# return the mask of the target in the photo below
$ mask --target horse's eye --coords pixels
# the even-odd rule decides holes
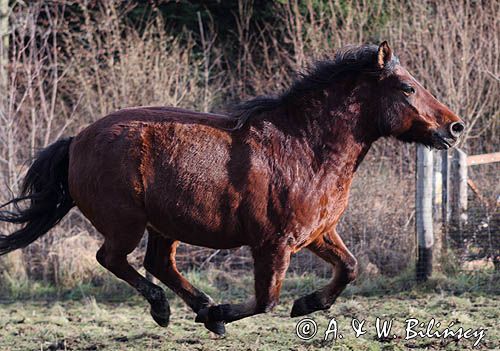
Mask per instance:
[[[403,85],[402,88],[402,90],[406,96],[408,96],[415,93],[415,89],[411,86],[409,85]]]

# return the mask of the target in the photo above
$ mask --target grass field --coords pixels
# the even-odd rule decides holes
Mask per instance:
[[[117,285],[114,291],[100,292],[95,298],[92,290],[85,287],[73,292],[60,294],[56,300],[32,294],[40,287],[31,291],[31,298],[21,294],[0,304],[0,350],[223,350],[411,350],[430,349],[463,350],[473,349],[474,338],[458,340],[454,338],[417,338],[405,341],[405,319],[412,318],[427,322],[433,318],[441,323],[441,327],[432,329],[441,331],[453,322],[452,330],[486,328],[485,335],[475,350],[495,349],[500,347],[500,334],[498,321],[500,317],[500,296],[496,293],[498,279],[486,281],[462,278],[451,283],[447,278],[435,279],[424,287],[402,286],[397,280],[391,281],[395,288],[391,291],[373,283],[347,291],[329,311],[315,313],[309,316],[315,320],[318,328],[317,336],[308,341],[302,341],[296,334],[296,324],[301,318],[290,319],[289,314],[294,298],[325,282],[309,276],[289,278],[285,285],[281,304],[272,313],[242,320],[228,325],[225,338],[216,337],[194,322],[194,314],[178,299],[169,294],[172,312],[170,326],[166,328],[157,327],[149,315],[148,306],[142,299],[136,296],[124,285]],[[221,301],[239,301],[251,291],[250,277],[239,278],[239,284],[224,274],[205,276],[191,273],[190,279]],[[377,317],[386,320],[394,319],[391,338],[376,339],[375,322]],[[323,339],[331,318],[335,318],[342,337],[335,341]],[[351,327],[352,317],[365,321],[366,334],[356,338]],[[475,290],[481,282],[489,284],[486,288],[487,292]],[[42,295],[55,293],[46,290]]]

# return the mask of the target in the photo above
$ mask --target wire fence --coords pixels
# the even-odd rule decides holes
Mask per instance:
[[[494,268],[499,269],[500,257],[500,184],[498,175],[500,174],[500,163],[491,163],[487,164],[477,165],[468,167],[468,197],[467,219],[463,230],[451,230],[449,237],[450,241],[449,244],[464,269],[471,270],[483,268]]]

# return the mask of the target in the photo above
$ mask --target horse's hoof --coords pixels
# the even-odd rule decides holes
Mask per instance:
[[[201,323],[205,323],[209,321],[220,321],[225,322],[223,321],[231,320],[231,304],[222,304],[220,305],[209,306],[199,310],[195,319],[195,322]]]
[[[224,322],[218,321],[216,322],[208,322],[204,323],[205,327],[212,332],[220,336],[221,336],[225,335],[226,329],[225,331],[225,326]]]
[[[306,315],[315,311],[328,309],[331,306],[326,306],[320,301],[320,297],[315,293],[307,295],[295,300],[290,316],[292,317],[297,317],[301,316]]]
[[[308,310],[304,297],[303,297],[294,301],[290,316],[293,317],[291,318],[305,315],[309,313]]]
[[[159,326],[163,327],[167,327],[169,323],[169,314],[164,315],[156,314],[152,311],[151,310],[151,315],[154,320]]]
[[[159,326],[163,327],[167,327],[169,323],[170,312],[170,308],[168,303],[167,300],[163,300],[165,301],[160,305],[156,305],[151,307],[150,313],[152,317]]]

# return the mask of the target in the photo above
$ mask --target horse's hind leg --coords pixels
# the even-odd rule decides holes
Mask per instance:
[[[295,317],[305,315],[315,311],[328,309],[334,302],[347,285],[355,279],[357,274],[357,260],[347,248],[338,234],[334,231],[331,233],[325,234],[321,236],[308,246],[307,248],[326,261],[335,266],[335,273],[333,278],[330,283],[321,289],[308,295],[301,297],[295,301],[291,313],[291,317]]]
[[[162,288],[150,282],[135,270],[129,263],[126,256],[133,251],[138,244],[144,232],[144,227],[138,226],[135,231],[131,229],[135,226],[124,227],[126,226],[120,226],[127,231],[116,232],[113,236],[105,232],[105,241],[102,247],[98,251],[96,257],[99,263],[121,279],[125,281],[133,287],[145,297],[151,306],[151,314],[154,320],[161,326],[166,327],[169,321],[170,311],[169,305],[164,292]]]
[[[162,234],[149,227],[148,245],[144,263],[145,269],[161,281],[185,301],[190,308],[196,313],[202,308],[215,304],[209,296],[197,289],[181,275],[176,266],[175,255],[178,242],[163,236]],[[209,322],[204,324],[209,330],[219,335],[223,335],[225,332],[224,322]]]

